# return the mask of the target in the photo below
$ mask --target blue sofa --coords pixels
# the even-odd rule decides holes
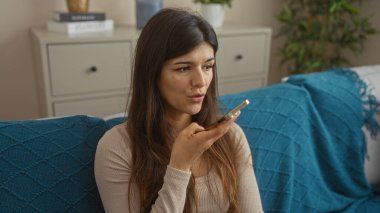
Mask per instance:
[[[374,136],[379,130],[379,126],[373,117],[379,110],[379,103],[367,92],[365,84],[350,70],[331,70],[322,73],[292,76],[286,82],[263,88],[220,97],[220,101],[225,110],[230,109],[246,97],[253,103],[244,109],[237,122],[246,133],[254,158],[254,167],[265,212],[375,212],[380,210],[380,190],[368,183],[364,173],[364,163],[366,155],[366,144],[362,128],[366,124]],[[107,120],[100,118],[81,115],[39,120],[5,121],[0,122],[0,212],[104,212],[93,175],[93,160],[98,140],[109,128],[127,119],[122,117]]]

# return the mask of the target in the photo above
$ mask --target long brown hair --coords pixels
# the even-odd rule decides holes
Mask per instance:
[[[149,212],[158,195],[158,191],[162,188],[164,175],[170,159],[171,149],[168,141],[173,140],[171,133],[171,127],[164,115],[164,103],[157,84],[161,70],[165,61],[188,53],[203,42],[210,44],[216,54],[218,47],[217,37],[212,27],[200,16],[190,11],[171,8],[167,8],[160,11],[150,19],[140,34],[136,47],[132,74],[131,95],[128,107],[128,115],[127,130],[132,142],[132,157],[133,163],[129,191],[130,196],[132,183],[137,185],[140,198],[140,212]],[[236,149],[231,140],[231,135],[228,133],[207,150],[204,154],[215,169],[222,182],[224,191],[230,202],[229,212],[238,212],[237,193]],[[213,70],[214,77],[209,87],[200,112],[192,117],[193,121],[205,126],[216,120],[220,115],[217,99],[217,75],[215,66]],[[197,197],[195,191],[195,179],[193,175],[188,186],[184,212],[192,212],[192,206],[197,206]]]

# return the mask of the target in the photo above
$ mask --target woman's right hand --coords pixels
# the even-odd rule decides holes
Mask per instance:
[[[214,128],[207,130],[203,127],[194,122],[192,123],[178,134],[179,135],[175,138],[171,154],[170,161],[169,165],[174,168],[185,171],[189,171],[193,164],[198,158],[202,156],[203,152],[204,152],[212,146],[216,140],[223,136],[229,129],[232,124],[236,119],[240,113],[239,111],[234,117],[226,122],[221,124]]]

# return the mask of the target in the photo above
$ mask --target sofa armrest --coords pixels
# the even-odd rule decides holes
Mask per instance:
[[[368,181],[373,185],[380,186],[380,170],[378,169],[380,165],[380,136],[379,134],[371,138],[370,132],[365,128],[363,128],[367,143],[367,149],[368,157],[365,162],[365,171]],[[359,76],[363,79],[372,90],[372,94],[373,94],[379,102],[380,99],[380,65],[364,66],[351,68],[357,72]],[[378,123],[380,123],[380,114],[378,113],[376,118]]]

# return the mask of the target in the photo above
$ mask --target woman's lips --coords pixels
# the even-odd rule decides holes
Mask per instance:
[[[190,98],[192,102],[197,103],[201,103],[203,101],[204,97],[204,95],[192,95],[194,96],[189,96],[189,98]]]

